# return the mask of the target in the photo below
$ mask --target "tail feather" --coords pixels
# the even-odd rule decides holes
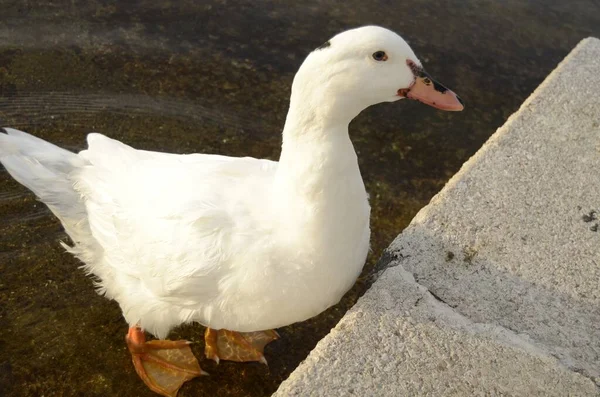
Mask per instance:
[[[76,170],[88,164],[86,160],[73,153],[24,132],[9,128],[4,128],[5,134],[0,132],[0,161],[13,178],[36,194],[60,220],[71,238],[76,242],[85,236],[89,231],[85,206],[80,196],[73,187],[71,176]]]

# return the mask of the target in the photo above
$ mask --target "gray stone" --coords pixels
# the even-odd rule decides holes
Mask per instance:
[[[440,395],[600,396],[600,232],[598,226],[600,215],[600,39],[584,39],[519,109],[462,168],[387,249],[388,261],[381,261],[382,274],[371,288],[280,387],[274,396],[327,396],[352,395],[363,396]]]

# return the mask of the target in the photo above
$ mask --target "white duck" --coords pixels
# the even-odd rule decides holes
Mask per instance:
[[[0,160],[15,179],[33,191],[61,221],[74,246],[66,248],[85,263],[85,270],[96,277],[100,292],[119,303],[130,329],[127,340],[137,372],[152,390],[173,397],[184,382],[203,373],[185,341],[145,340],[144,330],[164,339],[174,326],[194,321],[206,326],[206,356],[215,360],[264,361],[263,346],[278,335],[268,330],[311,318],[338,302],[355,281],[364,264],[369,245],[369,203],[348,131],[349,122],[366,108],[374,104],[412,98],[444,110],[463,110],[461,99],[426,75],[413,51],[399,35],[380,27],[368,26],[340,33],[308,55],[294,79],[279,162],[201,154],[179,155],[137,150],[97,133],[88,134],[88,149],[76,154],[25,133],[7,128],[0,136]]]

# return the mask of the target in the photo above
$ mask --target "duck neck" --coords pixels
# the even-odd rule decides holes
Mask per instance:
[[[356,155],[348,134],[348,127],[349,121],[335,116],[331,117],[322,114],[317,107],[310,106],[310,102],[301,107],[297,102],[292,100],[283,132],[282,152],[280,157],[276,183],[289,190],[291,185],[295,194],[310,195],[324,189],[331,176],[340,173],[350,165],[357,164]]]
[[[315,105],[313,101],[298,98],[293,94],[284,129],[282,150],[274,185],[277,201],[281,206],[281,211],[277,214],[295,212],[298,216],[306,217],[330,210],[344,200],[349,198],[344,194],[353,194],[347,188],[358,190],[361,197],[364,190],[355,151],[348,134],[348,124],[355,115],[352,111],[338,111],[342,103],[329,103],[327,107]]]

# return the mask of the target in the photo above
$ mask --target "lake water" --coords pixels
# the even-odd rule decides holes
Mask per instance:
[[[411,101],[380,105],[363,112],[350,126],[372,207],[372,252],[361,278],[339,305],[309,321],[280,329],[281,339],[266,347],[269,366],[223,362],[219,365],[203,359],[203,329],[200,325],[182,327],[170,336],[199,342],[193,347],[204,369],[212,375],[186,383],[179,396],[269,396],[368,287],[374,265],[388,244],[459,168],[512,113],[569,51],[585,36],[600,36],[600,4],[599,0],[562,1],[495,1],[475,0],[423,1],[308,1],[301,4],[282,1],[137,1],[5,1],[0,1],[0,125],[20,128],[72,150],[83,149],[86,132],[97,131],[139,148],[181,153],[198,152],[277,159],[292,77],[305,56],[334,34],[357,25],[378,24],[399,32],[407,39],[430,73],[465,99],[466,109],[461,113],[444,113]],[[127,327],[116,304],[95,294],[91,282],[57,243],[64,235],[59,224],[43,205],[2,170],[0,180],[0,396],[153,396],[136,375],[124,342]]]

